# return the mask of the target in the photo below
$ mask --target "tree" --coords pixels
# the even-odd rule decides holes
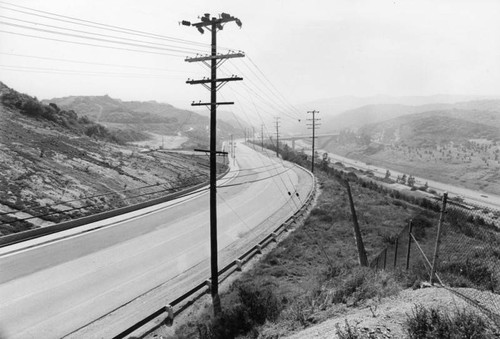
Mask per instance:
[[[401,182],[403,185],[406,184],[407,177],[406,174],[402,174],[404,175],[401,177]]]
[[[330,163],[330,159],[328,153],[324,152],[326,153],[323,153],[321,164],[321,168],[326,171],[328,168]]]
[[[413,187],[415,183],[415,179],[414,177],[410,175],[408,178],[407,182],[408,186]]]
[[[385,175],[385,179],[389,179],[391,175],[391,172],[388,170],[387,170]]]

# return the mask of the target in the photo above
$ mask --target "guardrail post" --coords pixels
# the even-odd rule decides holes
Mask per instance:
[[[256,245],[257,253],[262,254],[262,245],[260,244],[258,244]]]
[[[207,293],[211,293],[212,288],[212,284],[211,279],[208,279],[205,281],[205,285],[206,283],[208,289],[207,292]]]
[[[398,247],[399,242],[399,238],[396,238],[395,245],[395,251],[394,256],[393,269],[396,269],[397,263]]]
[[[444,221],[444,215],[446,210],[446,206],[448,194],[449,193],[445,192],[443,194],[442,205],[438,227],[437,231],[435,247],[430,276],[430,283],[432,286],[434,282],[434,278],[437,266],[439,248],[441,241],[441,235],[442,225]]]
[[[272,241],[277,242],[277,240],[278,234],[276,232],[272,232]]]
[[[412,231],[413,225],[412,220],[410,220],[408,230],[409,228],[408,235],[407,251],[406,256],[406,271],[408,271],[409,267],[410,255],[411,249],[412,235]]]
[[[165,320],[165,324],[168,326],[170,326],[173,324],[174,316],[173,307],[169,304],[168,303],[165,307],[165,310],[167,314],[167,316]]]
[[[237,271],[242,271],[242,264],[243,266],[242,260],[238,259],[237,260],[236,258],[235,263],[237,267]]]

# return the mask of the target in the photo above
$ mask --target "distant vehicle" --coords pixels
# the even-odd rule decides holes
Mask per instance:
[[[488,198],[488,196],[486,195],[480,195],[481,197]]]

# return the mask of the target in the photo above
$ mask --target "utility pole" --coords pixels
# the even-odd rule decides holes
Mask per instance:
[[[275,117],[276,136],[276,152],[276,156],[279,157],[279,119],[280,119],[279,117]]]
[[[244,57],[243,52],[222,54],[217,54],[217,34],[218,30],[222,30],[225,24],[233,21],[241,28],[242,24],[239,19],[226,13],[220,14],[219,18],[210,16],[209,12],[200,18],[201,22],[193,23],[183,20],[181,25],[196,27],[199,32],[203,34],[205,28],[211,32],[211,51],[210,55],[193,57],[184,59],[187,62],[201,62],[211,69],[211,75],[210,79],[194,80],[187,79],[186,83],[191,84],[201,84],[211,92],[211,99],[209,103],[192,103],[192,106],[210,106],[210,212],[210,232],[211,254],[211,282],[210,291],[212,296],[214,315],[218,315],[222,312],[218,288],[218,258],[217,235],[217,215],[216,178],[217,174],[216,167],[216,158],[217,154],[216,145],[216,136],[217,106],[234,104],[234,102],[217,102],[217,91],[229,81],[244,80],[240,77],[233,76],[229,78],[217,78],[217,68],[230,58]]]
[[[312,121],[312,124],[307,124],[308,128],[308,129],[312,129],[312,157],[311,168],[311,172],[314,173],[315,157],[315,139],[317,138],[315,135],[315,131],[318,127],[320,125],[316,123],[317,120],[321,120],[315,117],[315,115],[320,112],[315,110],[306,112],[312,114],[312,119],[307,119],[305,120]]]

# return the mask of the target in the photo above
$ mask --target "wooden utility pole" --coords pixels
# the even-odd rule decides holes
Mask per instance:
[[[305,119],[312,122],[311,124],[307,124],[308,128],[308,129],[312,129],[312,157],[311,168],[311,172],[314,173],[315,157],[315,139],[317,138],[315,135],[315,131],[318,127],[320,125],[316,123],[316,121],[321,119],[316,119],[316,113],[319,113],[320,112],[315,110],[306,112],[312,114],[312,119]]]
[[[218,257],[217,234],[217,216],[216,179],[217,175],[216,164],[216,158],[217,154],[216,145],[216,126],[217,116],[216,111],[218,105],[227,105],[234,104],[234,102],[217,102],[217,91],[229,81],[244,80],[240,77],[233,76],[229,78],[217,78],[217,68],[229,58],[244,57],[243,52],[223,54],[217,54],[217,34],[218,30],[222,30],[226,23],[234,21],[241,28],[241,20],[226,13],[222,13],[219,17],[210,17],[210,14],[206,13],[201,18],[199,23],[192,23],[188,21],[182,21],[182,25],[196,27],[199,32],[203,34],[205,28],[211,32],[211,51],[210,55],[185,59],[188,62],[202,62],[211,69],[211,79],[193,80],[188,79],[187,84],[201,84],[206,88],[210,90],[211,95],[211,99],[209,103],[192,103],[192,106],[210,106],[210,221],[211,264],[211,284],[210,289],[212,297],[214,313],[216,315],[221,314],[221,307],[220,298],[218,292]]]

